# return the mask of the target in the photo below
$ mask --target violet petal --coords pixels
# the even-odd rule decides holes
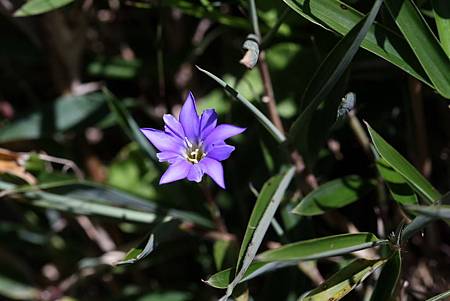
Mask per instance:
[[[207,153],[207,157],[210,158],[214,159],[218,161],[222,161],[228,159],[233,151],[235,150],[235,147],[230,145],[224,144],[220,144],[218,145],[214,145],[211,150]]]
[[[191,164],[191,166],[188,174],[187,175],[187,179],[190,181],[200,182],[203,176],[204,172],[199,164]]]
[[[186,161],[182,159],[183,160],[178,160],[169,166],[165,173],[162,176],[160,180],[159,184],[163,184],[172,182],[185,178],[188,174],[190,170],[192,164],[191,164]]]
[[[199,165],[201,165],[204,172],[210,176],[221,188],[225,189],[224,176],[223,167],[221,163],[213,159],[209,158],[206,157],[199,162]]]
[[[177,136],[182,139],[184,139],[185,136],[183,128],[181,124],[173,115],[169,114],[164,114],[163,119],[164,120],[166,127],[165,125],[166,132],[172,133],[172,134]]]
[[[160,151],[170,151],[182,154],[184,149],[182,140],[176,137],[162,131],[150,128],[141,128],[140,130],[153,145]]]
[[[208,135],[204,141],[205,150],[208,152],[214,145],[215,144],[221,144],[226,139],[239,134],[246,130],[245,128],[242,128],[235,126],[227,124],[223,124],[219,125]]]
[[[199,119],[196,108],[195,99],[191,92],[189,92],[188,96],[185,101],[180,112],[179,120],[184,130],[186,137],[192,142],[197,141],[199,133]]]
[[[199,135],[200,140],[202,140],[210,134],[212,130],[216,127],[217,123],[217,114],[214,109],[207,109],[205,110],[204,110],[200,118],[200,131]]]

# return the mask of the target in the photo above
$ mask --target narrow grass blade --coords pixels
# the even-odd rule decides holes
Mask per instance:
[[[286,140],[284,134],[280,132],[270,120],[257,108],[248,100],[240,94],[225,82],[210,72],[201,68],[196,66],[198,70],[199,70],[208,76],[215,81],[221,86],[234,98],[240,102],[248,109],[253,113],[255,117],[268,131],[274,138],[277,142],[282,143]]]
[[[450,290],[445,292],[428,299],[425,301],[434,301],[447,300],[447,297],[450,297]]]
[[[109,106],[111,110],[116,116],[116,118],[119,124],[131,140],[137,141],[142,150],[146,152],[152,159],[156,159],[156,154],[155,150],[141,132],[140,133],[139,127],[136,122],[129,113],[125,107],[110,91],[103,87],[103,91],[106,96],[107,101]]]

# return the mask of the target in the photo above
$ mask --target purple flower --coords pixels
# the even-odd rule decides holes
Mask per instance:
[[[223,168],[220,162],[228,158],[235,149],[233,146],[226,144],[224,140],[241,133],[246,129],[227,124],[217,125],[217,115],[214,109],[207,109],[203,111],[200,118],[197,113],[194,95],[190,92],[180,112],[178,121],[173,115],[165,114],[163,118],[165,124],[164,131],[148,128],[142,128],[141,131],[154,146],[160,151],[157,155],[160,162],[168,162],[170,166],[163,175],[160,180],[160,184],[168,183],[186,178],[190,181],[200,182],[205,173],[211,177],[220,187],[225,188]]]

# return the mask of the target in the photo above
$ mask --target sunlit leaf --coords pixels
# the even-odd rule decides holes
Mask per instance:
[[[405,39],[393,31],[379,23],[374,22],[360,46],[381,57],[400,68],[414,77],[431,86],[432,85],[426,74]],[[317,0],[313,1],[301,0],[282,0],[295,11],[305,18],[314,23],[337,32],[342,35],[346,35],[363,17],[363,14],[347,4],[337,0]]]
[[[370,233],[356,233],[354,234],[346,234],[330,236],[303,241],[285,245],[277,249],[263,252],[257,256],[257,261],[252,262],[241,281],[242,282],[272,271],[289,266],[296,265],[299,261],[310,260],[314,260],[322,258],[347,254],[360,250],[377,246],[388,242],[384,240],[380,240],[374,235]],[[235,269],[228,268],[213,275],[205,282],[214,287],[221,288],[226,288],[228,284],[232,281],[235,273]]]
[[[403,176],[392,168],[384,159],[380,158],[376,162],[377,168],[384,181],[385,181],[394,200],[402,204],[417,204],[418,200],[416,195],[414,191]]]
[[[73,0],[28,0],[24,5],[17,10],[14,14],[15,17],[21,17],[35,15],[44,13],[63,7],[75,1]]]
[[[316,301],[331,300],[336,301],[340,300],[373,273],[377,269],[383,265],[388,259],[369,260],[361,259],[357,259],[332,276],[315,289],[305,294],[299,298],[299,301]]]
[[[417,191],[421,195],[429,202],[434,202],[440,199],[441,195],[425,178],[420,172],[389,144],[374,130],[366,122],[370,136],[377,152],[392,168],[406,179],[413,189]]]
[[[421,14],[419,10],[411,0],[385,0],[385,4],[396,23],[417,57],[434,86],[440,94],[446,98],[450,98],[450,60]]]
[[[3,275],[0,275],[0,295],[15,300],[37,300],[39,297],[41,292],[37,289],[29,285],[21,283],[17,281],[7,277]]]
[[[226,294],[221,300],[225,300],[231,295],[234,289],[244,276],[248,268],[251,264],[262,241],[274,215],[288,186],[294,175],[295,171],[294,167],[291,167],[288,171],[284,172],[269,179],[264,185],[258,197],[249,220],[242,244],[240,250],[238,260],[236,266],[236,274],[233,280],[228,286]]]
[[[292,213],[308,216],[319,215],[327,211],[343,207],[356,201],[366,194],[375,187],[374,183],[370,181],[354,175],[351,175],[325,183],[321,185],[303,198],[300,202],[292,211]]]

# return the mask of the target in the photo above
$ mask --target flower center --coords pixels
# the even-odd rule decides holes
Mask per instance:
[[[199,147],[196,147],[192,146],[194,147],[189,147],[186,151],[186,159],[193,164],[195,164],[199,163],[199,161],[205,157],[206,153]]]
[[[195,164],[199,163],[199,161],[203,159],[206,155],[202,147],[202,142],[193,144],[185,137],[186,151],[185,157],[190,163]]]

